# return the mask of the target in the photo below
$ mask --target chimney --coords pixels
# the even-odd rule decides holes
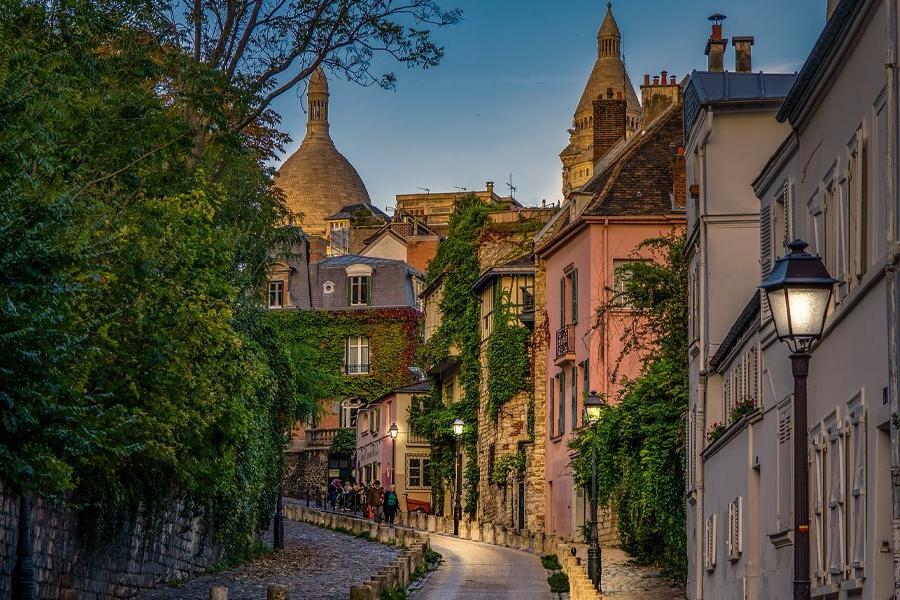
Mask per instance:
[[[597,162],[617,143],[626,136],[626,100],[620,97],[613,99],[611,88],[606,99],[598,99],[593,102],[593,161]]]
[[[674,76],[669,77],[668,72],[664,70],[658,75],[652,77],[652,84],[650,80],[650,76],[646,75],[644,79],[645,83],[641,87],[643,122],[647,126],[671,106],[680,102],[680,89]]]
[[[712,22],[711,34],[706,46],[705,53],[708,58],[708,71],[713,72],[720,72],[724,71],[724,54],[727,43],[727,38],[722,38],[722,23],[727,16],[717,13],[707,18]]]
[[[735,49],[735,71],[741,73],[752,73],[751,48],[754,42],[753,36],[736,36],[732,38],[732,44]]]
[[[492,181],[487,181],[486,184],[486,190],[488,194],[492,194],[493,192],[494,186],[494,182]]]

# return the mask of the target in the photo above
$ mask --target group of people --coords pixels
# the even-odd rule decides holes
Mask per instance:
[[[329,482],[328,491],[328,500],[331,510],[337,510],[357,512],[362,511],[365,516],[379,523],[383,521],[393,526],[399,507],[399,499],[393,484],[385,489],[377,479],[370,485],[350,481],[342,482],[338,477]]]

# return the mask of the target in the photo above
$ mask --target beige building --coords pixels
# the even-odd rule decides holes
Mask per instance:
[[[442,235],[446,233],[456,200],[463,196],[474,195],[484,202],[501,208],[522,206],[511,196],[499,196],[494,190],[494,182],[487,181],[484,190],[461,190],[450,192],[429,192],[414,194],[400,194],[395,196],[396,210],[401,213],[420,220],[427,226]]]
[[[607,12],[597,34],[597,58],[574,112],[572,126],[569,130],[569,144],[560,154],[562,165],[563,195],[582,186],[593,176],[595,163],[619,140],[618,132],[605,131],[601,125],[604,119],[598,117],[597,111],[618,110],[626,124],[626,136],[630,137],[640,130],[642,121],[641,107],[622,58],[622,36],[612,12],[611,3],[607,3]],[[608,103],[595,107],[596,101],[608,98],[621,100],[621,106]]]
[[[897,403],[889,374],[896,373],[896,354],[888,335],[898,324],[890,291],[894,260],[889,240],[895,238],[895,151],[889,141],[896,138],[896,92],[888,86],[884,65],[887,48],[896,47],[896,1],[857,0],[831,4],[826,27],[778,112],[761,110],[743,134],[770,132],[772,136],[751,145],[741,136],[728,136],[726,116],[702,114],[692,122],[689,150],[700,150],[700,168],[693,172],[688,161],[688,183],[697,185],[690,274],[691,356],[691,404],[689,416],[688,495],[689,598],[791,598],[794,554],[793,439],[800,434],[806,439],[809,460],[810,570],[812,598],[877,599],[896,597],[896,574],[891,572],[898,541],[892,534],[891,468],[897,459],[896,425],[889,418]],[[806,432],[793,428],[793,379],[787,346],[777,340],[770,312],[755,289],[783,253],[786,239],[807,240],[837,281],[822,340],[811,349]],[[730,173],[729,182],[710,180],[716,160],[755,172]],[[749,182],[756,197],[755,225],[748,217],[754,213],[747,187]],[[728,208],[728,215],[712,212],[718,205]],[[768,146],[770,157],[757,155]]]

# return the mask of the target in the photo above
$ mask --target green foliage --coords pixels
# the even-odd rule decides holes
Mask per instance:
[[[554,554],[549,554],[541,557],[541,563],[546,570],[555,571],[559,570],[562,568],[557,556]]]
[[[84,532],[104,539],[142,510],[152,529],[176,496],[191,510],[203,512],[232,559],[258,552],[257,529],[270,517],[280,477],[286,433],[294,419],[310,417],[321,391],[310,363],[311,349],[287,353],[275,345],[257,310],[270,251],[297,242],[293,231],[276,227],[286,217],[282,201],[270,192],[270,173],[260,167],[259,157],[236,136],[209,137],[200,155],[192,155],[190,126],[179,109],[196,102],[212,124],[228,119],[217,76],[182,54],[164,54],[140,25],[143,4],[74,2],[62,4],[10,1],[0,25],[0,198],[0,392],[0,477],[14,489],[67,500],[79,513]],[[163,82],[189,71],[199,96],[189,98],[158,93]]]
[[[389,589],[383,589],[380,594],[380,600],[406,600],[407,596],[405,589],[401,588],[391,588]]]
[[[356,446],[356,431],[351,428],[344,428],[337,431],[332,441],[329,454],[336,457],[350,457],[355,450]]]
[[[578,485],[589,486],[592,445],[597,453],[599,503],[615,507],[619,520],[619,534],[624,548],[641,563],[657,563],[669,577],[683,580],[686,573],[686,553],[684,495],[684,417],[688,400],[686,343],[687,331],[686,271],[683,237],[673,236],[649,240],[641,246],[658,252],[660,262],[636,262],[628,264],[625,290],[614,297],[610,305],[601,309],[600,318],[612,307],[625,303],[634,309],[634,326],[629,328],[623,341],[628,352],[646,352],[642,370],[637,378],[625,382],[619,402],[603,408],[597,427],[582,429],[570,443],[573,454],[572,471]]]
[[[487,343],[487,365],[490,378],[487,384],[487,412],[491,419],[496,420],[501,407],[517,394],[528,387],[528,374],[530,367],[530,353],[531,331],[519,324],[511,308],[509,294],[505,293],[495,307],[493,329]]]
[[[748,414],[753,412],[758,408],[752,399],[745,399],[736,403],[731,412],[731,419],[732,423],[736,422]]]
[[[429,547],[425,547],[424,559],[427,564],[434,564],[438,562],[443,556]]]
[[[569,581],[567,576],[563,571],[558,571],[551,574],[547,579],[552,593],[565,593],[569,592]]]
[[[711,444],[718,440],[724,434],[727,429],[726,424],[719,422],[714,422],[707,431],[706,435],[707,443]]]
[[[480,304],[470,290],[480,273],[478,254],[479,233],[488,221],[488,216],[492,209],[472,194],[457,199],[450,221],[447,238],[440,244],[437,254],[429,265],[426,279],[429,285],[441,278],[443,292],[440,304],[442,323],[423,348],[421,362],[427,365],[436,363],[450,356],[452,347],[458,351],[462,398],[451,405],[444,405],[438,378],[433,378],[431,398],[411,406],[410,421],[414,429],[431,442],[431,458],[432,504],[440,510],[447,489],[453,483],[455,448],[451,425],[456,418],[461,418],[466,424],[462,438],[462,448],[467,456],[465,473],[466,489],[465,510],[473,515],[477,507],[479,474],[477,454],[479,391],[481,373],[480,354]]]
[[[499,458],[495,461],[492,477],[493,482],[499,484],[506,484],[510,475],[514,473],[521,477],[525,471],[526,458],[523,449],[514,453],[507,454]]]

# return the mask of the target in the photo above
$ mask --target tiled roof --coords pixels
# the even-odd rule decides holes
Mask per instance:
[[[756,290],[735,322],[730,329],[728,333],[716,352],[709,362],[710,367],[714,372],[735,346],[749,326],[754,323],[759,313],[761,304],[760,295],[760,291]]]
[[[371,266],[384,265],[403,265],[410,273],[420,277],[424,277],[424,273],[402,261],[393,259],[349,254],[330,257],[317,263],[320,267],[335,266],[340,266],[345,267],[357,264],[366,264]]]
[[[669,214],[680,211],[673,207],[673,168],[677,148],[682,145],[682,109],[679,103],[657,119],[651,126],[632,137],[623,145],[614,148],[617,154],[612,160],[578,191],[595,194],[581,214],[597,216],[650,215]]]
[[[486,283],[496,276],[503,275],[530,274],[534,274],[534,261],[532,255],[528,254],[494,267],[489,268],[482,273],[471,288],[476,293],[482,289]]]

